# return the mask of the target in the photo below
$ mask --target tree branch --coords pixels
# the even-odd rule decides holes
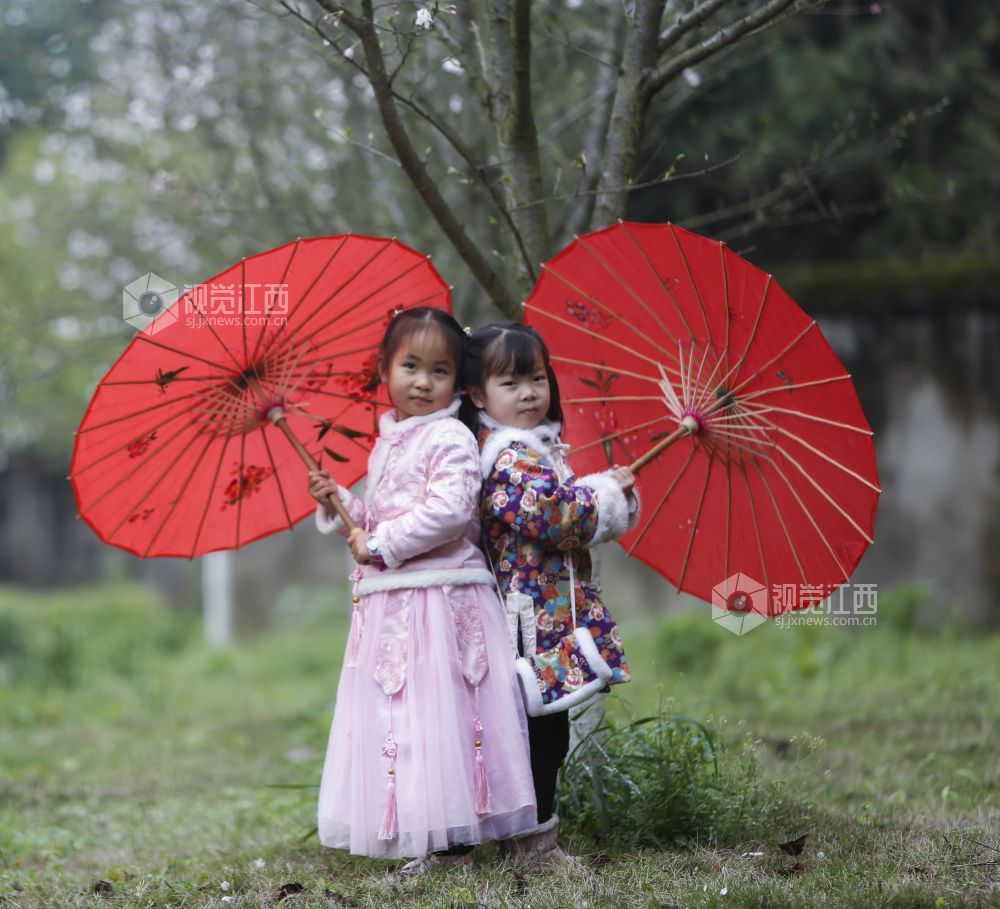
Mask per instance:
[[[341,16],[341,20],[361,41],[365,54],[369,78],[384,127],[403,169],[442,230],[497,308],[509,318],[519,318],[519,307],[498,273],[471,239],[439,190],[414,148],[395,103],[395,96],[389,82],[375,24],[371,0],[362,0],[362,16],[358,16],[328,0],[316,0],[325,10]]]
[[[677,17],[673,24],[661,33],[658,40],[656,53],[659,57],[685,34],[700,24],[725,5],[734,0],[705,0],[688,12]]]
[[[658,91],[668,82],[685,69],[698,63],[726,47],[735,43],[745,36],[770,25],[790,7],[798,5],[802,0],[771,0],[762,7],[727,26],[722,27],[711,37],[648,72],[643,79],[642,90],[650,97]]]

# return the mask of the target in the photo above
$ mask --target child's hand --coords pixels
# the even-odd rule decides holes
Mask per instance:
[[[623,493],[627,496],[633,491],[635,483],[635,476],[629,468],[624,466],[615,466],[612,471],[612,476],[618,483],[622,489]]]
[[[368,564],[372,561],[367,548],[367,541],[371,535],[369,532],[357,526],[348,536],[348,542],[353,556],[356,562],[360,564]]]
[[[333,480],[328,471],[324,470],[318,471],[309,471],[309,492],[312,497],[325,506],[327,512],[331,518],[336,518],[336,512],[325,502],[329,494],[337,495],[337,485]]]

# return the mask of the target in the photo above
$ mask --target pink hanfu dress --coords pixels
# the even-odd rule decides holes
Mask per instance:
[[[379,438],[371,454],[364,502],[341,487],[338,492],[358,525],[376,533],[386,568],[367,565],[354,573],[356,599],[317,804],[320,843],[357,854],[386,858],[420,856],[452,846],[506,838],[532,827],[537,821],[523,705],[514,672],[512,645],[494,579],[478,546],[480,477],[478,444],[470,431],[454,417],[457,401],[430,415],[397,421],[393,412],[381,417]],[[345,533],[342,521],[331,519],[321,504],[315,516],[319,531]]]

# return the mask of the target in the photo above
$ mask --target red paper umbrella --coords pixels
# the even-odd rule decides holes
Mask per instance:
[[[192,556],[238,547],[294,524],[316,509],[305,482],[307,467],[324,461],[344,486],[363,476],[383,400],[378,389],[376,350],[388,321],[401,309],[424,305],[450,310],[450,292],[427,258],[393,239],[345,235],[299,240],[241,261],[206,283],[190,289],[174,305],[139,332],[99,384],[78,429],[70,474],[80,514],[104,541],[141,556]]]
[[[767,591],[767,613],[813,605],[849,578],[871,540],[879,492],[872,436],[849,375],[815,324],[770,277],[721,244],[670,225],[623,223],[580,237],[549,262],[525,306],[527,319],[548,339],[562,393],[573,466],[580,474],[631,461],[640,474],[643,510],[637,527],[622,539],[622,546],[687,592],[736,610],[748,606],[746,585],[728,584],[738,573]]]

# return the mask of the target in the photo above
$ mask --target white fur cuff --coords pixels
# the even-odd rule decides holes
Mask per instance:
[[[617,481],[613,477],[610,470],[600,473],[587,475],[575,481],[576,485],[588,487],[597,494],[598,524],[593,538],[587,543],[589,548],[602,543],[619,539],[629,528],[629,504],[625,495]]]
[[[324,504],[318,502],[315,518],[317,528],[321,534],[329,534],[334,532],[344,534],[345,532],[345,527],[344,523],[339,516],[334,517],[330,517]],[[342,487],[338,486],[337,493],[343,503],[347,491]]]

